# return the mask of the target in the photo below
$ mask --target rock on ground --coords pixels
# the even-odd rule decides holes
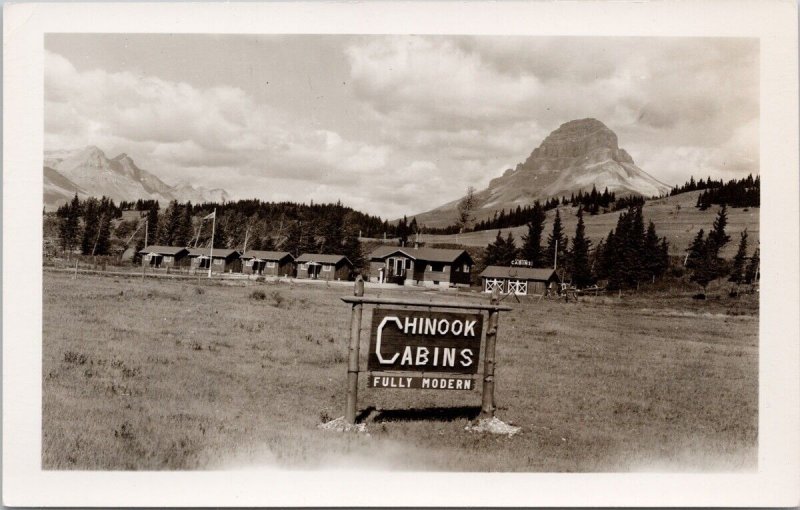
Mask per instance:
[[[521,432],[521,427],[514,426],[506,423],[495,417],[490,418],[484,418],[477,421],[477,423],[469,424],[465,427],[465,430],[470,432],[500,434],[510,437],[520,432]]]

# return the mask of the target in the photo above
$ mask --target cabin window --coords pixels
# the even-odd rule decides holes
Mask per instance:
[[[406,259],[405,264],[405,268],[407,269],[411,269],[412,267],[412,263],[411,259]]]
[[[164,256],[163,258],[163,262],[171,262],[173,261],[173,257],[171,256]]]
[[[269,268],[275,268],[276,264],[275,261],[267,261],[266,263],[266,267]]]
[[[309,267],[307,267],[307,263],[301,263],[299,266],[299,267],[301,270],[305,270]]]
[[[223,265],[224,263],[224,259],[215,259],[213,263],[215,264],[213,265]]]
[[[439,263],[433,263],[428,265],[428,270],[434,272],[439,272],[443,271],[444,267],[443,264]]]
[[[322,266],[322,271],[326,272],[330,272],[331,271],[333,266],[329,264],[326,264]]]
[[[252,267],[253,265],[254,260],[253,259],[249,259],[245,262],[245,266],[248,267]]]

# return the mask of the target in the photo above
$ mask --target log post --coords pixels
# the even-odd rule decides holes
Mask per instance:
[[[360,337],[363,307],[363,303],[354,303],[352,307],[351,324],[348,351],[349,349],[347,379],[347,388],[345,418],[346,423],[351,424],[355,424],[357,402],[359,363]],[[364,295],[364,283],[363,278],[359,275],[356,279],[354,289],[354,295],[360,297]]]
[[[488,327],[486,337],[486,344],[484,362],[484,370],[482,402],[480,418],[490,418],[494,417],[495,408],[494,393],[494,374],[496,366],[495,357],[497,329],[498,325],[499,311],[495,309],[489,311]],[[491,303],[496,306],[499,302],[499,289],[495,286],[492,292]]]

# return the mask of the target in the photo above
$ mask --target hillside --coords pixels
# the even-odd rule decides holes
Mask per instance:
[[[531,204],[536,200],[544,201],[548,198],[566,196],[580,191],[589,192],[593,186],[600,192],[607,189],[619,196],[628,195],[657,196],[669,193],[671,187],[659,181],[635,165],[633,158],[618,145],[617,135],[599,120],[589,118],[567,122],[548,135],[526,160],[491,181],[487,189],[477,192],[476,197],[478,204],[475,214],[476,220],[484,219],[501,209],[510,209]],[[458,199],[416,216],[418,224],[430,227],[445,227],[455,222]]]
[[[659,236],[666,236],[670,244],[670,254],[675,255],[682,255],[699,229],[709,230],[719,209],[716,205],[703,212],[694,206],[701,191],[696,191],[648,201],[643,208],[644,222],[654,221]],[[728,208],[728,232],[732,241],[723,249],[722,256],[731,257],[735,254],[740,232],[747,228],[748,232],[748,244],[750,252],[757,245],[759,238],[759,220],[760,212],[759,208],[741,209]],[[497,234],[497,229],[454,235],[424,235],[422,241],[428,244],[435,243],[455,243],[471,246],[485,246],[494,240]],[[614,228],[621,212],[617,212],[593,216],[584,214],[586,233],[594,245]],[[577,222],[577,208],[562,205],[559,210],[567,235],[572,238]],[[527,226],[522,226],[503,230],[503,236],[512,231],[518,245],[521,245],[521,236],[527,233]],[[543,238],[544,243],[547,235],[551,232],[555,210],[547,211],[547,218]]]

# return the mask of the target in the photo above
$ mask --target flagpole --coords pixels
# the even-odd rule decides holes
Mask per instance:
[[[216,208],[214,210],[214,215],[212,219],[212,234],[210,250],[209,261],[208,278],[211,278],[212,271],[213,257],[213,248],[215,232]]]

